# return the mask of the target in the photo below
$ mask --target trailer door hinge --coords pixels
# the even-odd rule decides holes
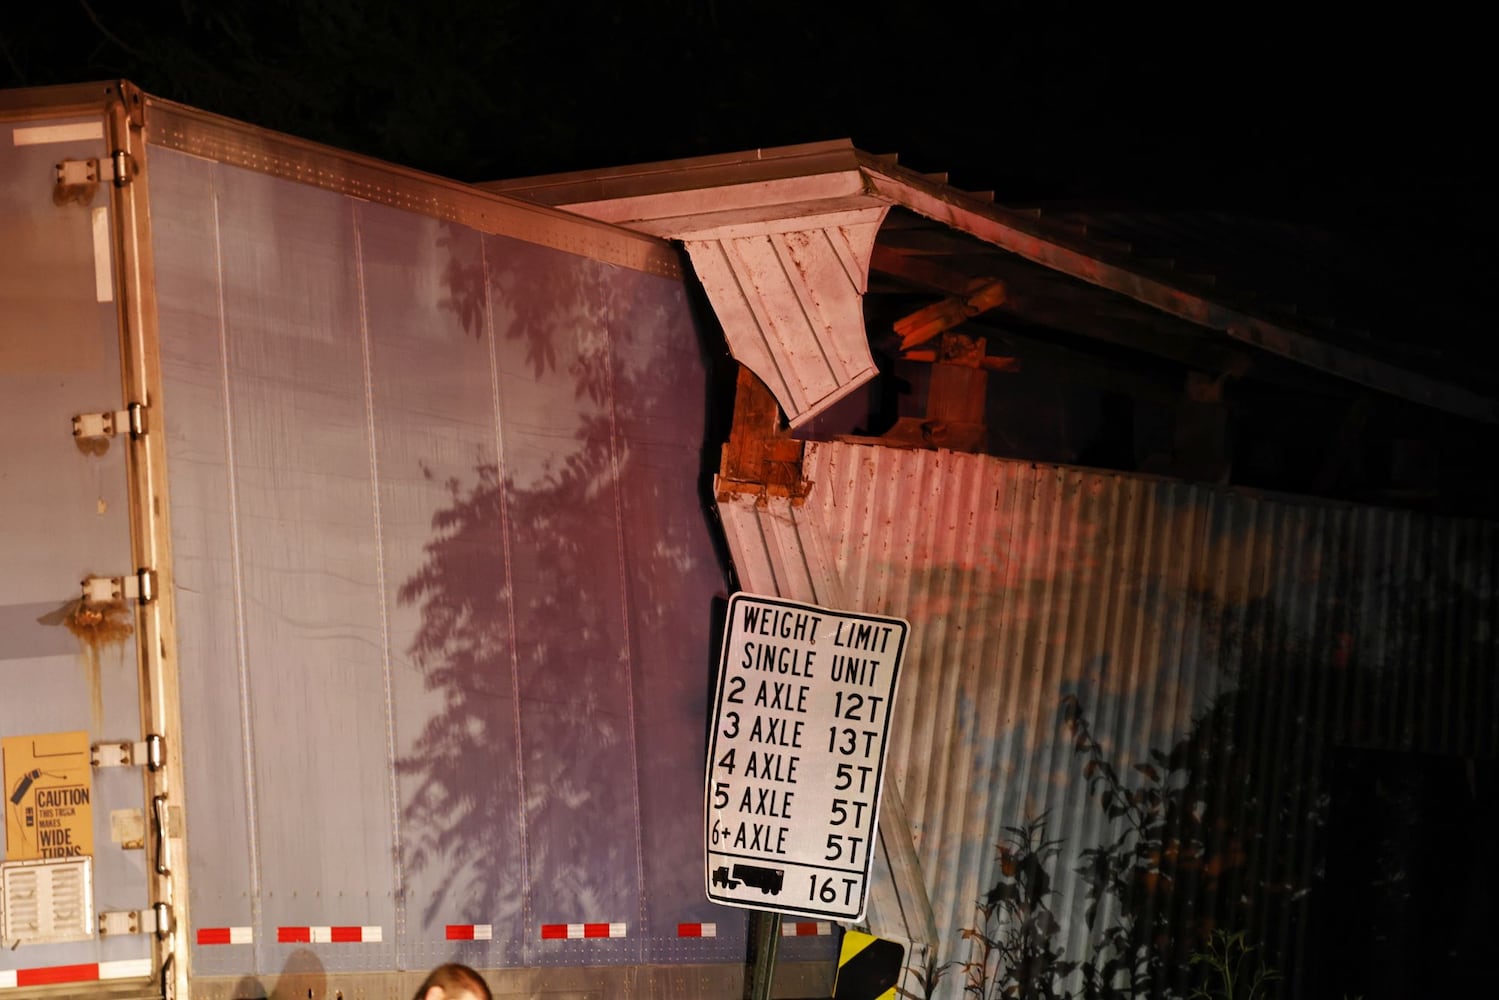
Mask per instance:
[[[170,904],[156,903],[151,909],[99,912],[98,917],[98,933],[100,937],[110,936],[144,934],[154,934],[163,939],[173,930],[173,919]]]
[[[101,173],[105,170],[113,173],[113,163],[106,161],[103,165],[97,157],[86,159],[67,159],[56,164],[56,183],[59,188],[68,189],[78,189],[97,185],[101,178]]]
[[[136,162],[125,149],[115,149],[107,158],[65,159],[55,164],[55,182],[54,201],[60,205],[73,201],[86,205],[92,201],[99,184],[106,181],[111,182],[117,188],[122,188],[130,184],[136,173]]]
[[[125,409],[117,411],[85,413],[72,417],[73,436],[81,439],[111,437],[121,433],[128,433],[133,440],[144,436],[147,430],[144,404],[132,402]]]
[[[84,602],[92,604],[103,604],[114,603],[124,600],[136,600],[141,604],[150,604],[156,597],[156,574],[154,570],[143,568],[136,571],[133,575],[121,577],[88,577],[81,582]]]
[[[95,768],[142,766],[153,772],[158,771],[164,766],[164,740],[159,734],[149,734],[145,740],[136,742],[100,743],[91,747],[91,763]]]
[[[134,163],[128,152],[123,149],[116,149],[112,151],[111,158],[113,170],[113,182],[115,187],[120,188],[129,184],[134,176]]]

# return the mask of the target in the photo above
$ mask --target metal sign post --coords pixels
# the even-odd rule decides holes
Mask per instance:
[[[753,913],[750,920],[750,940],[749,973],[745,983],[743,1000],[771,1000],[775,969],[780,938],[782,931],[782,919],[779,913],[760,910]]]
[[[904,620],[739,593],[731,597],[720,666],[705,793],[706,892],[709,899],[728,905],[851,922],[861,920],[865,909],[888,733],[899,669],[909,627]]]

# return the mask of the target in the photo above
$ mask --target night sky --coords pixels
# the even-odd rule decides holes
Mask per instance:
[[[160,96],[469,181],[845,137],[871,152],[900,152],[905,162],[924,171],[947,170],[960,187],[997,190],[1002,203],[1084,199],[1160,206],[1240,207],[1298,217],[1352,217],[1375,212],[1412,225],[1445,213],[1493,218],[1494,201],[1485,157],[1483,33],[1458,21],[1398,21],[1220,4],[1142,15],[1142,5],[841,3],[669,0],[603,4],[465,0],[418,4],[379,0],[230,0],[124,5],[64,1],[13,7],[0,27],[5,86],[126,77]]]
[[[1213,4],[1169,11],[1135,4],[909,4],[686,0],[593,3],[469,0],[416,4],[384,0],[225,0],[117,5],[63,1],[11,6],[0,25],[0,69],[5,87],[126,77],[149,92],[243,120],[463,180],[480,181],[847,137],[871,153],[900,153],[903,164],[925,172],[947,171],[956,187],[995,191],[1000,204],[1223,211],[1327,227],[1380,253],[1386,273],[1371,275],[1370,288],[1402,304],[1388,336],[1466,346],[1483,332],[1499,205],[1494,193],[1485,32],[1456,18],[1397,19],[1256,4]],[[1443,324],[1408,321],[1440,299]],[[1491,336],[1471,346],[1486,368],[1495,355]]]

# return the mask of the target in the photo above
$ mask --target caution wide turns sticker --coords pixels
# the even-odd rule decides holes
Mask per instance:
[[[87,731],[7,737],[0,741],[4,769],[5,860],[14,861],[89,856],[93,855],[92,775]]]

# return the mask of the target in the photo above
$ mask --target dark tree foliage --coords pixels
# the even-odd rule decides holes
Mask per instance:
[[[949,170],[959,186],[1000,191],[1005,200],[1090,198],[1160,205],[1255,207],[1286,215],[1339,215],[1352,221],[1376,207],[1386,227],[1405,193],[1414,208],[1492,206],[1484,131],[1464,126],[1465,112],[1482,89],[1481,34],[1413,20],[1385,23],[1299,16],[1293,25],[1256,8],[1220,9],[1213,26],[1131,6],[1001,3],[965,6],[771,0],[642,0],[632,3],[459,0],[420,5],[396,0],[195,0],[121,6],[87,0],[11,5],[0,25],[0,85],[21,86],[124,77],[159,95],[258,124],[466,180],[493,179],[845,137],[874,152],[901,152],[921,170]],[[1442,60],[1416,60],[1415,52],[1438,44]]]
[[[499,86],[519,44],[505,15],[521,6],[512,0],[450,0],[442,5],[446,16],[435,16],[433,7],[390,0],[265,0],[118,6],[83,1],[55,12],[23,14],[7,51],[16,82],[39,84],[90,78],[127,78],[151,92],[266,127],[446,174],[469,173],[480,130],[500,121],[508,105]],[[458,114],[459,94],[466,113]]]

